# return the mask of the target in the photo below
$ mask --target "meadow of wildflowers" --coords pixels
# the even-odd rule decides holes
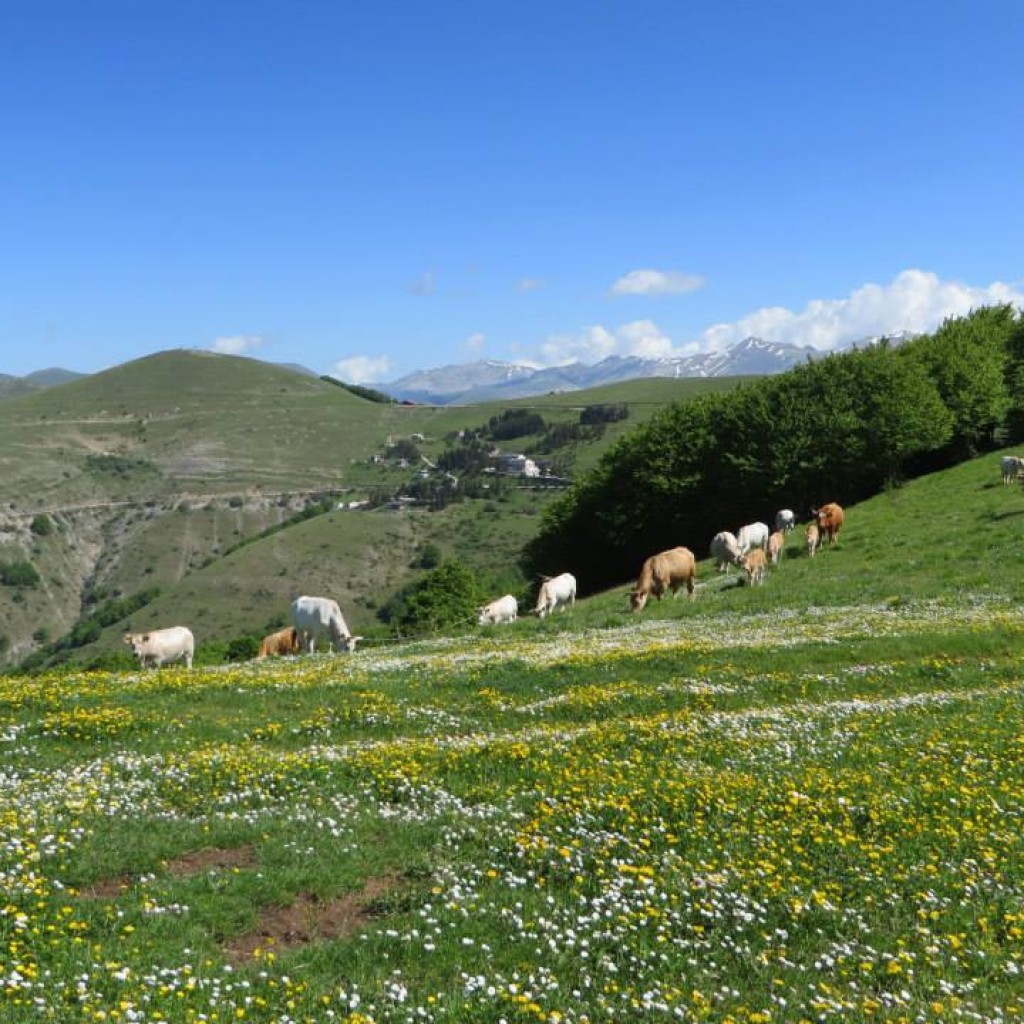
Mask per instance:
[[[1024,1013],[1024,613],[1006,600],[990,599],[627,621],[604,629],[498,632],[337,657],[310,657],[217,669],[0,678],[0,873],[0,1021],[322,1022],[875,1021],[1013,1021]],[[350,928],[327,930],[316,911],[349,893],[363,900]],[[303,906],[306,924],[291,937],[261,932],[264,911]],[[180,859],[204,850],[226,851],[200,870],[183,871]]]

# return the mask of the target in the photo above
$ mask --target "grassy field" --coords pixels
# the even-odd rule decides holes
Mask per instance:
[[[792,551],[762,588],[725,586],[704,562],[697,601],[663,601],[632,617],[622,588],[579,603],[572,611],[415,644],[377,644],[348,657],[315,656],[216,669],[0,677],[4,778],[0,799],[0,862],[7,902],[0,916],[0,1018],[7,1024],[52,1021],[464,1022],[705,1021],[1010,1021],[1024,1015],[1024,665],[1021,550],[1024,494],[998,484],[998,461],[987,457],[851,508],[838,546],[812,560]]]

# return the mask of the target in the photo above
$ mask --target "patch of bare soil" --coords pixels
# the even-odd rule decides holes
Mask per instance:
[[[255,850],[251,845],[232,849],[206,849],[192,852],[168,862],[167,869],[174,877],[186,877],[210,871],[254,867],[258,865]],[[81,888],[78,895],[88,899],[116,899],[136,881],[130,876],[120,876],[112,879],[102,879]]]
[[[257,949],[287,951],[307,946],[317,942],[339,939],[351,935],[377,916],[373,910],[373,901],[395,890],[401,882],[397,875],[390,874],[369,878],[361,890],[328,900],[323,900],[310,893],[303,894],[288,907],[267,908],[257,929],[250,933],[236,937],[226,944],[225,951],[232,963],[241,964],[252,959]]]
[[[222,870],[234,868],[250,868],[258,865],[255,850],[251,845],[227,849],[206,849],[190,853],[167,863],[168,872],[176,876],[187,876],[215,870]]]

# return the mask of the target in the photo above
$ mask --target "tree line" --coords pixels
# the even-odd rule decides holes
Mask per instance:
[[[894,347],[886,341],[808,361],[786,372],[742,385],[732,392],[704,396],[660,410],[650,421],[618,440],[596,467],[545,512],[538,535],[524,548],[523,567],[528,576],[571,569],[583,591],[593,591],[633,577],[645,556],[682,543],[703,558],[713,535],[789,506],[806,518],[811,506],[829,501],[852,504],[911,477],[948,466],[1024,437],[1024,313],[1006,305],[979,308],[966,316],[946,320],[937,331]]]

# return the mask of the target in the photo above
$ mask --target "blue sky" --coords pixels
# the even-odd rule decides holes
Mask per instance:
[[[486,358],[548,364],[620,354],[683,354],[727,345],[748,335],[827,348],[873,334],[926,329],[980,304],[1024,301],[1024,9],[1019,0],[861,3],[487,2],[386,3],[153,0],[8,0],[0,43],[0,372],[20,374],[54,365],[89,373],[166,348],[211,349],[300,364],[355,381],[385,381],[419,368]]]

